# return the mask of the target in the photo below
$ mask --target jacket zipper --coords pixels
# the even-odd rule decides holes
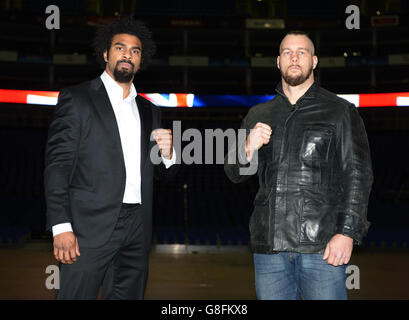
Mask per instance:
[[[280,148],[279,163],[279,168],[282,161],[283,151],[287,128],[287,124],[289,120],[298,109],[298,104],[296,103],[294,108],[291,108],[291,112],[289,116],[287,118],[285,122],[284,127],[281,144]],[[275,217],[273,217],[270,213],[269,218],[270,219],[274,219],[273,222],[273,230],[274,234],[273,241],[271,241],[271,232],[269,232],[267,241],[269,242],[267,243],[272,243],[274,249],[274,240],[276,232],[275,227]],[[270,201],[270,196],[273,190],[271,188],[269,198],[268,196],[269,202],[269,208],[271,204]],[[282,182],[279,173],[276,178],[281,180],[280,181],[281,184]],[[287,97],[284,97],[287,103],[290,104],[290,103]],[[279,181],[277,181],[275,188],[277,188],[277,185]],[[275,211],[277,214],[277,208],[276,206]],[[269,225],[271,226],[271,221],[269,221]]]

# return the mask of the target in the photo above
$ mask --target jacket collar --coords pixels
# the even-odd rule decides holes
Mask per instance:
[[[319,91],[319,87],[317,83],[314,81],[313,83],[304,94],[304,95],[299,98],[299,100],[304,99],[312,99],[316,98],[317,92]],[[286,98],[287,98],[283,91],[282,84],[282,83],[283,82],[279,81],[275,89],[277,93]]]
[[[99,88],[103,85],[103,83],[100,77],[98,77],[96,78],[92,80],[91,79],[90,85],[93,90],[97,90],[98,92]]]

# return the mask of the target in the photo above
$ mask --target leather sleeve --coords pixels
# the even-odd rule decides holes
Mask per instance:
[[[47,218],[47,231],[54,225],[62,223],[72,222],[69,200],[69,188],[71,177],[75,167],[77,155],[78,146],[80,139],[80,130],[81,132],[79,117],[74,106],[72,95],[67,89],[63,89],[60,93],[55,111],[54,118],[49,128],[45,154],[45,161],[44,182],[47,210],[46,214]]]
[[[367,233],[370,224],[367,220],[367,211],[368,201],[373,180],[373,177],[369,145],[364,125],[360,116],[354,105],[350,105],[343,116],[341,124],[338,130],[339,135],[338,144],[339,158],[341,169],[341,180],[342,192],[340,204],[338,208],[337,233],[343,234],[349,236],[354,239],[355,244],[360,244],[363,238]]]

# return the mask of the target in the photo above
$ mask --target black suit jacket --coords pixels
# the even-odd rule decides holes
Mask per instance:
[[[108,240],[114,229],[119,213],[124,195],[126,174],[119,132],[114,112],[102,81],[99,77],[94,80],[61,90],[55,112],[54,118],[49,129],[46,151],[44,179],[47,210],[47,230],[57,224],[70,222],[81,247],[95,248],[104,245]],[[150,151],[156,142],[150,140],[151,131],[161,127],[160,108],[138,95],[136,99],[141,121],[141,195],[142,203],[140,212],[143,216],[146,250],[150,249],[152,228],[152,195],[154,174],[160,177],[174,175],[179,166],[175,164],[168,169],[162,163],[154,166],[150,160]]]

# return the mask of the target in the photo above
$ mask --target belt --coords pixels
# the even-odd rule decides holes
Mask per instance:
[[[127,209],[136,208],[140,206],[140,203],[122,203],[122,208]]]

